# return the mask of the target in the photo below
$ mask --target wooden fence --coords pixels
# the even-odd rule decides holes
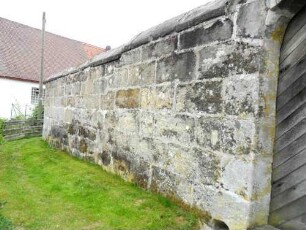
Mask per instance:
[[[43,121],[44,120],[27,119],[29,120],[16,120],[6,121],[3,126],[3,137],[7,140],[13,140],[22,138],[27,137],[40,136],[42,135]]]

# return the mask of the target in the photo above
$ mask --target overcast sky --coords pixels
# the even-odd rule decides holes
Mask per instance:
[[[89,0],[85,1],[75,0],[6,0],[1,2],[0,13],[1,17],[37,28],[41,29],[41,22],[42,12],[45,11],[47,20],[46,27],[47,31],[77,40],[102,47],[109,45],[114,48],[127,42],[134,36],[141,32],[166,20],[204,4],[212,0],[155,0],[151,1],[139,0]]]

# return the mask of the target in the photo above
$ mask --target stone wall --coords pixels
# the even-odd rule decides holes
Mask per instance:
[[[278,51],[285,28],[276,25],[279,20],[287,21],[280,17],[276,17],[271,10],[278,2],[258,0],[248,0],[234,1],[219,0],[179,16],[138,35],[130,42],[116,49],[100,55],[80,66],[63,72],[49,79],[46,84],[47,91],[45,109],[44,138],[57,147],[65,149],[75,156],[86,159],[100,165],[108,171],[121,175],[124,179],[134,182],[144,188],[177,198],[210,214],[213,219],[224,222],[230,229],[237,230],[267,223],[270,197],[271,167],[274,136],[275,98],[278,69]]]

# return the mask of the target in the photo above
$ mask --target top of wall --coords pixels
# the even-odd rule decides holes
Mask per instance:
[[[168,20],[141,33],[137,35],[133,38],[127,43],[119,47],[97,55],[88,61],[77,67],[73,67],[65,70],[57,74],[53,75],[44,82],[46,83],[52,81],[65,76],[71,74],[88,67],[95,66],[107,63],[119,59],[124,52],[131,50],[147,43],[175,32],[179,32],[193,26],[216,17],[223,16],[226,12],[226,10],[229,0],[215,0],[185,13]]]

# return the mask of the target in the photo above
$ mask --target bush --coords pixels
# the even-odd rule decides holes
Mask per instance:
[[[0,144],[2,144],[4,140],[3,137],[3,132],[4,124],[6,120],[7,119],[0,118]]]
[[[7,119],[0,118],[0,135],[2,135],[3,127],[4,129],[4,124],[6,120]]]
[[[35,106],[34,110],[33,108],[32,117],[30,118],[38,119],[39,108],[38,104],[37,106]],[[44,106],[42,106],[42,119],[44,115]]]

